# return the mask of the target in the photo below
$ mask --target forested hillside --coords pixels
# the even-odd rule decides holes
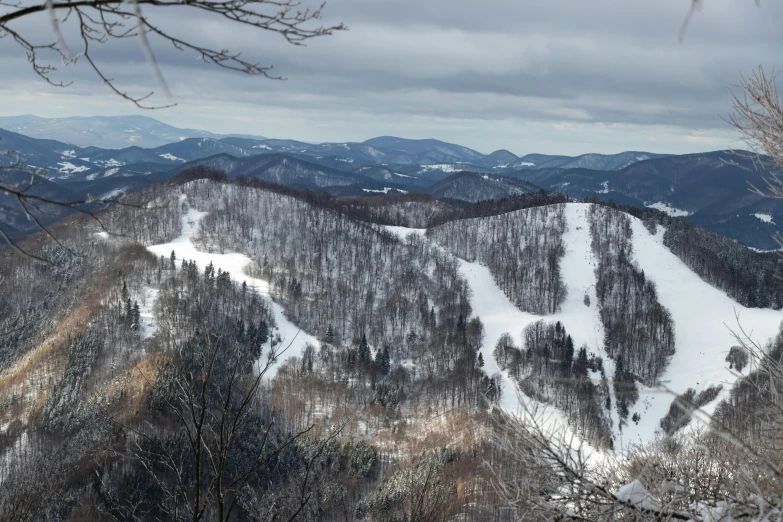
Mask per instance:
[[[201,168],[133,194],[96,217],[72,216],[52,228],[59,245],[42,233],[21,244],[48,262],[36,263],[14,251],[2,251],[0,307],[0,517],[4,520],[154,520],[158,519],[267,520],[472,521],[525,519],[529,501],[555,518],[568,510],[553,500],[563,475],[531,432],[506,439],[510,415],[544,407],[549,444],[572,436],[567,456],[581,448],[618,458],[619,468],[601,480],[617,492],[638,462],[623,459],[630,440],[646,445],[665,437],[684,437],[696,422],[682,404],[698,404],[743,433],[755,402],[774,404],[774,394],[765,391],[773,366],[750,366],[751,352],[740,348],[725,326],[736,309],[762,343],[777,334],[782,312],[744,306],[731,298],[748,291],[744,278],[736,276],[728,296],[722,263],[771,263],[765,256],[733,250],[699,249],[702,264],[689,264],[687,250],[670,242],[679,222],[650,209],[638,218],[606,205],[566,202],[563,194],[538,192],[462,207],[423,196],[335,199]],[[503,483],[536,485],[521,504],[511,503]],[[758,436],[768,423],[748,427],[748,436]],[[693,248],[710,242],[707,234],[690,241]],[[678,393],[674,398],[659,392],[664,383]],[[684,224],[686,235],[700,230]]]
[[[564,253],[562,238],[565,226],[564,205],[550,205],[531,208],[484,218],[455,220],[428,230],[428,236],[454,254],[469,261],[478,261],[488,266],[499,285],[513,302],[522,310],[540,314],[554,313],[565,298],[566,291],[560,276],[559,262]]]

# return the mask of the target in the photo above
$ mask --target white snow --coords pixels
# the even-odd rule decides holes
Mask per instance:
[[[253,147],[255,149],[261,149],[272,150],[271,147],[268,146],[264,144],[260,144]]]
[[[655,510],[660,509],[660,505],[650,494],[638,480],[634,481],[619,488],[615,495],[620,501],[637,507],[642,509],[651,510]]]
[[[98,161],[95,163],[101,164],[106,167],[117,167],[124,166],[125,164],[113,158],[108,159],[110,160],[102,161]]]
[[[75,150],[65,150],[60,153],[62,157],[67,158],[75,158],[76,154]]]
[[[640,398],[630,411],[628,424],[620,434],[613,386],[610,391],[613,406],[611,414],[616,450],[626,449],[633,443],[652,441],[675,396],[693,387],[698,392],[712,385],[724,384],[723,390],[716,400],[702,409],[706,415],[712,413],[716,404],[726,396],[738,375],[729,369],[725,358],[730,348],[737,344],[729,328],[737,330],[736,311],[744,331],[752,332],[752,339],[762,344],[777,334],[783,311],[744,308],[723,292],[706,283],[663,245],[663,227],[653,237],[640,220],[630,217],[633,231],[633,258],[648,278],[656,283],[660,303],[670,311],[675,324],[676,352],[660,379],[661,386],[650,388],[640,385]],[[540,316],[520,311],[497,286],[488,268],[479,264],[460,260],[460,272],[472,288],[471,307],[484,324],[483,354],[488,375],[499,371],[492,353],[499,337],[506,332],[512,335],[517,346],[522,346],[521,332],[527,325],[539,320],[560,321],[573,338],[576,348],[586,344],[590,352],[602,357],[607,377],[613,379],[615,366],[604,350],[604,331],[595,290],[595,270],[597,261],[593,256],[587,213],[591,204],[570,202],[566,207],[567,229],[563,236],[566,252],[561,262],[561,272],[568,291],[566,300],[557,314]],[[514,394],[515,384],[504,374],[503,383],[502,407],[512,413],[522,408]],[[400,235],[420,231],[399,227],[384,227]],[[629,418],[638,412],[641,418],[637,425]],[[584,305],[585,293],[590,299],[590,307]]]
[[[402,239],[406,239],[409,235],[414,234],[424,235],[427,229],[425,228],[412,228],[397,226],[382,225],[381,228],[396,235]]]
[[[388,195],[389,191],[396,191],[403,194],[407,193],[407,191],[401,189],[397,189],[388,187],[383,187],[385,188],[381,190],[369,189],[361,189],[365,192],[370,193],[382,193],[386,195]]]
[[[605,181],[601,183],[603,189],[597,192],[604,194],[609,193],[608,181]]]
[[[658,202],[654,203],[645,205],[649,208],[656,209],[662,211],[670,216],[675,217],[680,217],[687,216],[691,215],[691,212],[675,208],[664,202]]]
[[[182,220],[182,234],[176,239],[168,243],[147,247],[151,252],[168,257],[174,250],[178,260],[195,261],[202,271],[211,262],[216,270],[228,271],[233,281],[240,282],[244,281],[262,295],[270,299],[277,328],[273,333],[280,335],[282,342],[276,347],[277,359],[269,369],[265,377],[271,379],[276,375],[280,362],[292,356],[301,356],[306,344],[311,344],[317,348],[320,347],[320,342],[312,336],[304,332],[286,318],[283,307],[271,300],[269,283],[264,280],[246,276],[244,270],[251,260],[247,255],[236,253],[220,254],[204,252],[197,249],[191,240],[198,229],[200,221],[207,213],[191,208]],[[266,347],[258,364],[263,368],[271,351]]]
[[[551,315],[542,316],[520,311],[496,284],[488,268],[480,264],[460,260],[460,274],[467,279],[473,291],[471,303],[474,312],[481,320],[484,326],[483,352],[487,373],[491,375],[499,370],[493,356],[494,348],[502,333],[510,333],[518,347],[523,347],[522,332],[526,326],[542,319],[551,322],[560,321],[572,337],[577,348],[586,343],[589,352],[602,357],[609,379],[614,373],[614,364],[607,357],[603,347],[604,331],[599,315],[598,302],[595,292],[595,261],[593,257],[589,227],[586,218],[588,204],[567,204],[566,209],[567,230],[564,235],[566,253],[561,262],[561,272],[568,289],[568,295],[559,312]],[[516,397],[516,385],[504,374],[503,391],[501,406],[508,411],[516,412],[521,409]],[[589,296],[591,303],[589,307],[584,304],[585,293]],[[617,426],[616,413],[613,413],[613,424]]]
[[[422,165],[422,170],[419,171],[419,173],[422,173],[433,170],[441,170],[442,172],[446,172],[450,173],[452,172],[456,172],[461,169],[458,165],[452,164],[434,164],[430,165]]]
[[[56,164],[62,166],[58,170],[62,173],[67,174],[71,174],[75,173],[82,172],[89,170],[89,167],[85,166],[77,166],[72,163],[68,162],[61,162]]]
[[[159,154],[159,157],[172,161],[180,161],[185,162],[186,160],[177,157],[169,153],[165,153],[163,154]]]
[[[116,174],[120,169],[116,167],[115,168],[107,169],[107,170],[103,172],[103,177],[108,177]],[[94,180],[98,178],[101,174],[100,172],[96,172],[96,173],[91,174],[86,177],[87,180]]]
[[[120,196],[125,194],[125,188],[119,187],[105,193],[100,196],[99,195],[99,199],[108,200],[115,199]]]
[[[521,162],[519,165],[523,167],[534,167],[535,165],[535,163],[529,162]]]
[[[630,416],[636,411],[642,416],[638,426],[632,422],[624,429],[623,438],[627,443],[652,441],[660,421],[667,412],[675,394],[680,394],[692,387],[698,392],[712,385],[723,384],[723,390],[717,399],[702,409],[704,414],[712,413],[716,405],[724,398],[738,375],[729,369],[725,358],[731,347],[738,344],[731,331],[738,331],[737,319],[744,330],[749,333],[754,341],[763,344],[776,335],[783,316],[783,312],[767,309],[745,308],[719,290],[704,281],[663,245],[663,227],[659,227],[656,236],[651,235],[641,221],[631,217],[633,236],[633,257],[646,276],[656,282],[659,302],[671,312],[675,328],[675,353],[660,379],[661,386],[652,388],[640,387],[640,400],[633,406]]]
[[[762,213],[757,213],[753,215],[760,220],[766,223],[768,223],[775,224],[771,215]]]

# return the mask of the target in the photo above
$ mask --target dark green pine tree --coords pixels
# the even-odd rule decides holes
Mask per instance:
[[[485,366],[485,362],[483,356],[483,355],[480,351],[478,354],[478,358],[477,363],[479,368],[483,368]]]
[[[388,346],[384,346],[384,348],[377,351],[375,361],[377,367],[381,375],[385,375],[389,373],[391,367],[391,363],[389,350]]]
[[[171,271],[176,270],[176,255],[174,250],[172,250],[170,257],[170,269],[173,270]]]
[[[363,332],[359,345],[358,350],[358,354],[359,362],[362,367],[366,367],[372,362],[372,358],[369,346],[365,335]]]
[[[333,345],[335,341],[335,334],[333,328],[331,324],[330,323],[327,327],[324,337],[324,341],[326,344]]]
[[[207,284],[211,286],[213,285],[215,276],[215,271],[212,261],[205,267],[204,279]]]
[[[132,325],[134,316],[133,313],[133,307],[131,302],[129,298],[125,302],[125,310],[123,319],[125,324],[129,326]]]
[[[570,334],[566,336],[565,342],[563,364],[564,369],[570,369],[573,362],[574,352],[575,349],[572,337],[571,338]],[[586,365],[586,354],[585,352],[585,367]]]
[[[579,349],[576,360],[573,364],[573,375],[581,377],[586,377],[588,368],[588,359],[586,347],[584,345]]]
[[[269,338],[269,328],[266,322],[262,319],[260,321],[257,329],[256,340],[257,345],[261,346],[267,342]]]
[[[136,331],[140,330],[140,308],[137,301],[134,301],[132,312],[133,316],[132,325],[132,329]]]

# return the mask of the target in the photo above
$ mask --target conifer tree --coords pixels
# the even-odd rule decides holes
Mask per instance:
[[[363,332],[359,345],[358,350],[358,354],[360,365],[366,367],[372,360],[372,358],[367,340],[365,335]]]

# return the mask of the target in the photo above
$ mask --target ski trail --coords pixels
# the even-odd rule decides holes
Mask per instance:
[[[650,442],[655,436],[661,419],[668,411],[675,394],[680,394],[693,387],[697,392],[714,385],[724,385],[719,397],[701,409],[708,415],[712,414],[717,404],[727,396],[738,375],[729,369],[725,358],[731,347],[738,344],[731,333],[738,330],[736,314],[742,327],[754,341],[762,344],[777,335],[783,312],[769,309],[745,308],[722,291],[704,281],[663,244],[664,227],[658,227],[658,233],[653,236],[639,219],[631,218],[633,237],[633,258],[648,278],[656,283],[659,302],[671,312],[675,330],[675,352],[659,380],[662,386],[649,388],[640,385],[640,399],[630,411],[639,413],[642,418],[638,425],[631,423],[623,430],[628,442]]]
[[[277,329],[272,331],[270,335],[279,334],[282,340],[276,348],[279,352],[277,360],[272,363],[265,376],[271,380],[275,377],[281,362],[293,356],[300,357],[306,345],[311,344],[316,348],[320,347],[320,342],[314,337],[306,333],[286,318],[283,307],[271,299],[270,286],[266,280],[246,276],[243,272],[252,260],[244,254],[234,253],[220,254],[204,252],[197,249],[192,240],[198,229],[201,220],[207,213],[192,208],[182,217],[182,234],[173,241],[147,247],[151,252],[168,258],[173,250],[179,264],[183,259],[196,262],[202,272],[211,261],[215,269],[230,272],[233,282],[244,282],[270,301]],[[260,368],[264,367],[272,349],[267,347],[258,362]]]

